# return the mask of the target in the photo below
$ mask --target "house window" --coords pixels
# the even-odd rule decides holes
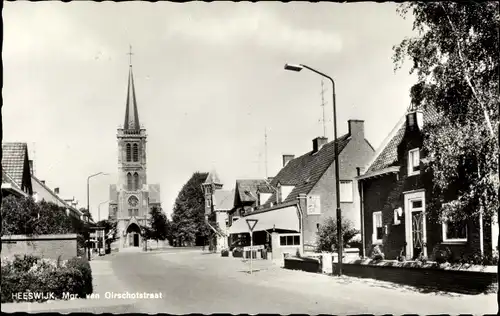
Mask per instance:
[[[467,240],[467,226],[465,221],[456,221],[454,222],[448,221],[442,224],[443,232],[443,241],[446,242],[466,242]]]
[[[419,148],[415,148],[415,149],[410,150],[408,154],[408,176],[419,174],[420,170],[420,153]]]
[[[353,181],[351,180],[341,180],[340,183],[340,202],[353,202]]]
[[[382,216],[382,212],[378,211],[373,213],[373,235],[372,239],[373,243],[375,243],[382,242],[383,234]]]
[[[299,246],[300,244],[300,235],[281,235],[280,238],[280,246]]]
[[[139,177],[138,173],[134,173],[134,190],[139,190]]]
[[[133,189],[133,179],[131,173],[127,173],[127,190],[132,191]]]
[[[139,161],[138,156],[138,144],[134,143],[136,144],[133,144],[133,160],[134,162],[138,162]]]
[[[131,145],[132,144],[128,143],[126,145],[126,161],[129,162],[131,161]]]

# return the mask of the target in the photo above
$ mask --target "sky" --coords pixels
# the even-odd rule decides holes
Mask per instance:
[[[27,142],[35,167],[35,175],[53,189],[59,187],[63,197],[76,197],[81,208],[86,206],[86,182],[89,175],[99,172],[109,173],[90,180],[90,210],[97,220],[99,203],[101,219],[108,216],[109,185],[117,181],[117,129],[124,121],[130,44],[133,52],[132,60],[140,123],[148,130],[147,159],[148,182],[161,184],[162,209],[170,215],[178,193],[194,172],[216,169],[226,189],[234,189],[236,179],[264,178],[277,174],[281,167],[283,154],[301,155],[311,150],[313,138],[323,135],[323,108],[325,112],[326,137],[333,140],[332,95],[330,83],[325,80],[323,90],[321,77],[309,71],[293,72],[284,70],[284,63],[305,64],[332,76],[336,84],[338,135],[347,134],[347,119],[359,119],[365,122],[365,138],[377,149],[410,104],[409,90],[415,80],[406,67],[395,73],[391,48],[412,34],[412,20],[399,17],[394,3],[299,3],[263,2],[255,3],[211,2],[170,3],[166,2],[73,2],[52,2],[5,2],[3,13],[4,24],[3,61],[3,116],[4,142]]]

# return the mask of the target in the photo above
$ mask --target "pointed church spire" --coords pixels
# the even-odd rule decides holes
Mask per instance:
[[[129,75],[128,82],[128,86],[125,117],[124,128],[126,130],[139,130],[140,126],[137,106],[136,99],[132,68],[131,59],[132,52],[132,48],[130,45],[130,52],[128,53],[130,56]]]

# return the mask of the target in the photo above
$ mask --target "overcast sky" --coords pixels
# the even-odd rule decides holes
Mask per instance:
[[[194,171],[208,171],[213,167],[217,169],[226,189],[233,189],[236,179],[261,178],[266,175],[264,130],[268,128],[268,176],[274,176],[281,168],[281,154],[301,155],[312,149],[312,139],[323,135],[321,81],[318,75],[305,71],[296,73],[283,70],[284,63],[303,63],[331,75],[336,81],[338,134],[347,133],[347,119],[365,120],[365,136],[376,149],[397,122],[409,104],[409,88],[415,80],[406,69],[394,73],[391,47],[412,34],[411,20],[403,20],[396,12],[396,3],[361,3],[351,4],[319,3],[221,3],[75,2],[4,2],[4,27],[3,60],[4,66],[3,109],[4,141],[27,142],[35,165],[35,174],[52,188],[59,187],[62,195],[76,198],[83,208],[86,204],[86,180],[88,175],[101,171],[111,174],[91,179],[90,209],[97,219],[97,205],[109,199],[109,185],[117,180],[117,147],[116,130],[124,121],[130,43],[133,47],[133,63],[140,120],[148,132],[147,155],[148,183],[160,183],[163,209],[169,214],[179,191]],[[331,140],[333,136],[331,85],[325,81],[326,136]],[[101,219],[108,216],[107,204],[102,204]]]

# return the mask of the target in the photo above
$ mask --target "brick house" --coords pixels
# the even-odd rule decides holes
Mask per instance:
[[[13,194],[17,196],[30,196],[33,194],[32,183],[30,173],[30,162],[28,154],[28,148],[27,143],[17,142],[9,142],[5,143],[2,143],[2,184],[1,189],[3,197]]]
[[[373,245],[380,245],[386,259],[395,259],[402,254],[408,259],[415,259],[420,253],[432,259],[433,250],[437,247],[448,247],[455,256],[480,252],[484,254],[491,254],[496,245],[498,233],[497,226],[482,218],[456,223],[447,222],[440,223],[432,217],[432,213],[426,212],[426,202],[429,198],[432,184],[425,179],[421,167],[421,151],[423,139],[422,128],[427,124],[439,122],[440,114],[433,108],[422,110],[409,109],[384,141],[363,175],[358,177],[361,202],[363,255],[369,256]]]
[[[293,155],[283,155],[283,167],[270,182],[265,181],[257,188],[256,207],[254,211],[246,214],[243,218],[254,218],[259,219],[256,229],[260,229],[254,235],[254,239],[263,240],[270,231],[278,232],[282,235],[273,238],[279,245],[273,244],[273,253],[277,247],[285,247],[292,246],[302,252],[316,249],[317,234],[319,227],[329,217],[336,218],[335,173],[335,167],[334,142],[328,142],[328,138],[320,137],[314,139],[311,151],[297,158]],[[340,188],[342,216],[350,220],[356,228],[360,228],[359,196],[357,192],[357,183],[354,178],[359,174],[358,168],[367,164],[374,154],[374,149],[365,138],[364,131],[364,121],[358,120],[348,120],[349,132],[338,138]],[[240,223],[236,226],[233,222],[230,233],[247,232],[246,223]]]

